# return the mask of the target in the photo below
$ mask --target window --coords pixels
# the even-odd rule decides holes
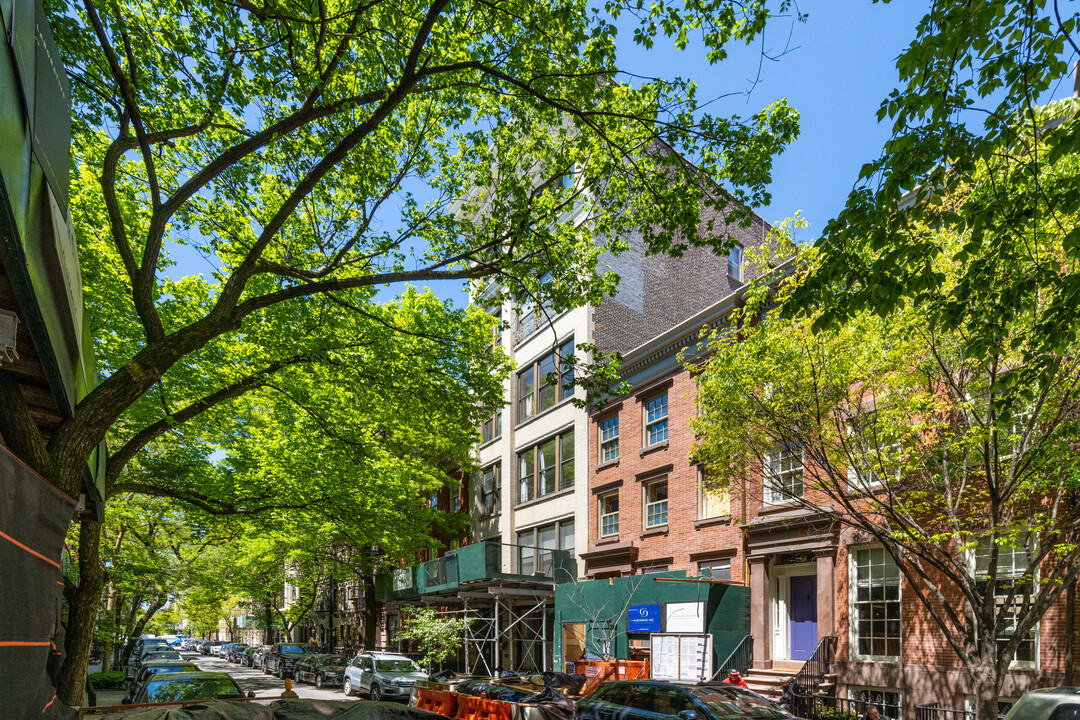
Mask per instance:
[[[848,687],[848,695],[850,699],[867,705],[854,708],[861,716],[869,709],[869,705],[875,705],[879,710],[883,720],[901,720],[902,716],[901,692],[891,689],[867,688]]]
[[[734,245],[729,252],[727,263],[727,270],[728,274],[737,280],[742,281],[743,261],[743,248],[738,245]]]
[[[619,497],[618,493],[613,493],[599,498],[599,519],[600,533],[601,537],[617,536],[619,532]]]
[[[438,492],[436,491],[430,494],[428,503],[431,508],[438,508]]]
[[[605,463],[618,459],[619,455],[619,418],[617,415],[602,421],[599,425],[600,435],[600,453],[601,463]]]
[[[707,576],[715,580],[720,580],[731,581],[731,562],[729,558],[726,560],[717,560],[698,563],[698,574],[701,576]]]
[[[881,547],[853,550],[851,555],[853,571],[851,609],[854,654],[861,659],[899,660],[901,649],[901,625],[900,572],[891,556]]]
[[[502,411],[501,409],[486,419],[482,427],[482,441],[487,442],[501,436],[502,424]]]
[[[666,441],[668,437],[668,395],[664,394],[653,398],[646,403],[645,412],[645,447],[651,446]]]
[[[767,501],[773,503],[779,503],[795,498],[801,498],[803,494],[803,464],[801,447],[788,446],[775,450],[766,460],[766,467],[765,480]]]
[[[538,328],[539,322],[539,315],[537,306],[532,302],[527,292],[518,293],[517,301],[518,327],[517,339],[519,341],[530,335]]]
[[[553,575],[555,560],[553,550],[566,550],[573,552],[575,539],[574,522],[572,518],[519,532],[517,536],[518,554],[518,574],[528,575],[541,574],[549,577]]]
[[[524,503],[560,490],[568,489],[574,485],[574,433],[573,428],[518,454],[518,480],[519,486],[518,503]]]
[[[480,493],[481,517],[489,517],[500,514],[501,509],[501,478],[500,465],[497,463],[480,470]]]
[[[666,525],[668,521],[668,488],[667,477],[649,482],[644,486],[645,522],[645,529]]]
[[[502,324],[502,312],[501,308],[497,308],[491,312],[491,313],[495,320],[495,324],[493,328],[492,347],[494,348],[501,347],[503,342],[502,337],[502,333],[503,329]]]
[[[1031,598],[1034,578],[1028,574],[1029,555],[1028,550],[1031,541],[1029,536],[1017,545],[999,546],[995,579],[995,606],[998,613],[1005,609],[1004,621],[997,640],[999,648],[1007,644],[1014,635],[1023,604]],[[1038,624],[1035,624],[1017,648],[1012,664],[1030,667],[1037,667],[1037,640]],[[975,575],[982,589],[985,593],[989,572],[991,545],[991,538],[987,537],[979,540],[975,550]],[[1008,597],[1013,594],[1011,602]]]
[[[542,357],[525,367],[518,375],[518,422],[522,422],[536,414],[544,411],[561,401],[573,396],[574,368],[573,359],[574,347],[572,338],[559,345],[557,350]]]
[[[706,519],[726,516],[730,514],[730,499],[727,491],[715,490],[709,490],[706,486],[704,469],[699,468],[698,474],[699,496],[699,519]]]

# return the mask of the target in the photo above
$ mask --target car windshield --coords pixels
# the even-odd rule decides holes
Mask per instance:
[[[212,677],[208,678],[188,678],[172,680],[152,680],[148,682],[144,691],[144,697],[140,702],[168,702],[185,700],[216,699],[224,697],[243,697],[243,693],[231,678],[225,677]]]
[[[304,654],[304,650],[300,646],[292,645],[285,645],[281,647],[281,653],[286,654]]]
[[[338,656],[332,656],[328,657],[322,657],[317,659],[316,664],[320,667],[334,667],[346,665],[348,661],[346,658]]]
[[[688,689],[696,698],[707,706],[715,717],[722,719],[733,718],[742,718],[781,719],[791,717],[780,708],[748,692],[741,692],[733,688],[714,687],[690,688]]]
[[[400,659],[396,660],[376,660],[376,672],[420,672],[420,668],[411,660],[407,659]]]
[[[147,654],[144,656],[144,660],[177,660],[181,659],[181,655],[175,651],[156,651]]]
[[[185,664],[174,665],[152,666],[143,668],[140,679],[144,679],[151,675],[164,672],[191,672],[198,671],[198,667],[192,664],[184,663]]]

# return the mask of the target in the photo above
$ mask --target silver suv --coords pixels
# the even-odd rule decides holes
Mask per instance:
[[[343,689],[346,695],[366,692],[372,701],[408,699],[417,681],[429,678],[412,659],[398,654],[379,652],[357,654],[346,669],[343,681]]]

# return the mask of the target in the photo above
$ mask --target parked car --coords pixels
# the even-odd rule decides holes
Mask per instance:
[[[217,654],[217,649],[224,644],[223,641],[212,640],[214,641],[208,641],[202,646],[201,650],[202,654],[213,656]]]
[[[1080,687],[1067,687],[1063,687],[1038,689],[1025,694],[1014,704],[1005,717],[1005,720],[1080,720]]]
[[[231,643],[224,648],[223,655],[228,662],[238,663],[241,655],[249,646],[243,643]]]
[[[197,665],[187,661],[157,660],[144,662],[129,683],[128,696],[134,696],[139,688],[151,675],[164,672],[195,672],[200,670]]]
[[[168,646],[147,645],[139,656],[134,658],[134,662],[129,662],[125,670],[125,675],[128,679],[134,677],[143,663],[150,660],[163,660],[180,661],[183,659],[178,651],[171,649],[166,649]]]
[[[254,668],[263,669],[264,667],[264,661],[266,652],[270,649],[270,646],[262,646],[254,648],[250,656],[249,666]]]
[[[339,686],[343,684],[344,672],[350,660],[345,656],[313,653],[304,655],[297,659],[294,670],[294,677],[299,682],[310,682],[321,688],[328,685]]]
[[[343,689],[346,695],[352,695],[356,693],[367,693],[372,700],[407,700],[418,680],[428,680],[427,676],[414,661],[402,655],[390,653],[369,652],[357,655],[346,668],[343,680]]]
[[[695,685],[676,685],[666,681],[620,681],[604,683],[593,693],[577,701],[574,713],[575,720],[610,720],[614,717],[624,720],[655,720],[662,715],[690,720],[732,720],[736,718],[751,718],[755,720],[795,720],[793,715],[757,694],[734,685],[721,683],[706,683]]]
[[[238,659],[240,665],[249,667],[253,667],[252,657],[258,649],[256,646],[248,646],[239,654]]]
[[[264,654],[263,672],[270,674],[275,674],[280,678],[291,677],[294,669],[295,661],[306,652],[300,645],[289,643],[277,643],[272,646]]]
[[[172,702],[184,700],[206,700],[241,697],[245,697],[245,693],[241,690],[232,677],[224,673],[194,672],[162,673],[152,676],[140,687],[135,695],[125,698],[125,704]],[[246,697],[254,697],[254,693],[248,693]]]
[[[136,641],[135,645],[132,652],[127,661],[128,666],[133,666],[141,656],[152,648],[164,650],[168,649],[168,646],[164,639],[154,638],[143,638]]]
[[[223,657],[226,650],[228,646],[228,642],[218,642],[211,647],[210,653],[212,656]]]

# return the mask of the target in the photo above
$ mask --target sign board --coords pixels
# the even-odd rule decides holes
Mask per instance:
[[[681,603],[666,603],[666,621],[665,632],[672,633],[703,633],[705,629],[705,610],[703,602],[685,602]]]
[[[658,603],[648,605],[630,605],[628,611],[628,632],[633,633],[646,633],[659,632],[661,629],[661,607]]]
[[[708,634],[664,634],[651,634],[651,669],[652,679],[679,681],[702,681],[711,678],[713,673],[713,657],[712,636]]]

